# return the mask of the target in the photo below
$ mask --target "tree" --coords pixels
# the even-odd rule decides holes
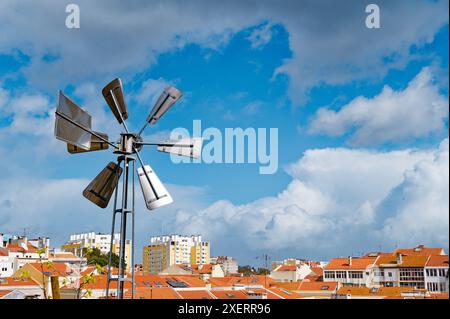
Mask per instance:
[[[246,266],[238,266],[238,272],[243,274],[244,276],[248,276],[253,275],[257,272],[255,270],[252,266],[248,265],[244,265]]]
[[[101,253],[100,249],[96,248],[89,249],[85,248],[83,248],[83,256],[85,256],[87,260],[87,264],[92,265],[98,265],[102,267],[108,265],[109,258],[109,254],[105,254]],[[118,268],[119,266],[119,257],[116,253],[112,253],[112,267],[114,267]],[[126,268],[126,263],[123,264],[124,268]]]
[[[269,270],[266,268],[261,267],[263,268],[258,268],[257,272],[255,272],[259,275],[266,275],[270,274],[270,270]]]
[[[42,285],[41,289],[43,290],[44,299],[48,299],[49,298],[47,290],[47,286],[49,278],[47,281],[46,275],[44,270],[44,266],[45,266],[49,269],[53,268],[53,262],[49,261],[44,261],[45,254],[46,252],[46,248],[40,248],[36,250],[36,252],[39,257],[40,271],[41,269],[42,279]]]

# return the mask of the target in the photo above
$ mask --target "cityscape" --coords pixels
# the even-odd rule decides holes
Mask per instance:
[[[125,269],[127,278],[134,278],[134,290],[131,281],[124,282],[124,299],[449,299],[449,257],[443,248],[427,246],[420,244],[415,247],[402,247],[390,252],[368,252],[361,256],[352,256],[321,261],[289,256],[279,261],[270,261],[267,255],[261,257],[266,266],[257,268],[247,265],[242,265],[232,256],[210,256],[211,243],[203,240],[201,235],[183,235],[173,234],[151,237],[142,254],[142,263],[131,264],[131,240],[126,240]],[[109,273],[106,266],[111,246],[112,256],[117,257],[120,236],[93,232],[70,234],[66,243],[60,247],[52,247],[49,237],[30,238],[26,236],[0,233],[0,299],[104,299],[116,297],[117,281],[111,280],[108,295],[106,289],[109,274],[113,280],[118,274],[117,262]]]
[[[309,305],[315,313],[326,311],[347,316],[394,306],[405,318],[424,302],[435,305],[449,303],[450,198],[449,73],[449,0],[319,0],[199,0],[191,1],[169,0],[70,0],[0,0],[0,303],[25,317],[25,311],[54,314],[74,309],[79,317],[111,311],[116,319],[120,310],[148,315],[161,311],[167,318],[252,318],[280,318],[283,311],[296,318],[305,314]],[[361,313],[353,307],[368,301]],[[22,302],[33,306],[17,307]]]

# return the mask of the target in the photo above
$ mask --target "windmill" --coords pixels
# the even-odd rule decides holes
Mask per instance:
[[[110,249],[107,278],[106,296],[110,298],[109,291],[111,281],[117,281],[117,298],[122,299],[124,295],[124,282],[129,281],[132,286],[132,299],[134,295],[134,239],[135,217],[135,159],[137,158],[141,166],[137,169],[137,173],[146,206],[149,210],[153,210],[173,202],[173,199],[150,165],[145,165],[139,153],[145,145],[156,146],[158,151],[196,158],[200,157],[202,144],[202,138],[186,138],[174,141],[147,142],[143,140],[142,134],[148,125],[154,125],[182,95],[181,91],[172,86],[166,87],[159,97],[149,114],[143,127],[136,133],[130,132],[125,122],[128,117],[128,111],[121,80],[117,77],[102,89],[102,94],[116,119],[123,127],[124,131],[120,135],[118,141],[112,143],[107,134],[92,130],[92,117],[88,112],[79,106],[61,91],[59,92],[55,120],[55,137],[67,143],[67,151],[72,154],[106,150],[111,146],[117,158],[116,162],[109,162],[106,166],[83,191],[83,196],[96,205],[102,208],[106,208],[114,192]],[[119,268],[117,278],[111,274],[112,252],[117,213],[120,217]],[[131,279],[125,277],[125,250],[128,214],[131,216],[131,265],[132,275]],[[118,203],[119,181],[122,174],[122,186],[120,203]],[[131,166],[131,196],[129,196],[130,168]]]

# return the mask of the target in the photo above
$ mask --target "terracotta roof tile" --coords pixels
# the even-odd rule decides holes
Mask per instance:
[[[8,277],[7,277],[4,277],[0,278],[0,287],[7,286],[39,286],[39,284],[31,278]]]
[[[439,255],[443,254],[443,249],[441,248],[429,248],[422,245],[412,248],[401,248],[397,249],[394,251],[394,255],[400,253],[406,255]]]
[[[216,298],[221,299],[247,299],[247,294],[240,290],[212,290],[210,291]]]
[[[339,283],[335,282],[315,282],[301,281],[297,290],[298,291],[315,291],[330,292],[335,291]]]
[[[430,256],[429,260],[427,262],[426,266],[429,267],[449,267],[449,256],[447,255],[432,255],[434,256]]]
[[[342,269],[365,269],[370,265],[374,263],[377,257],[352,257],[350,263],[350,258],[335,258],[330,260],[330,261],[325,268],[325,270]]]
[[[184,299],[213,299],[213,297],[205,290],[186,290],[180,291],[182,290],[178,290],[177,293]]]
[[[285,272],[290,271],[296,271],[297,269],[298,268],[294,265],[281,265],[274,270],[275,271]]]
[[[155,288],[143,287],[137,287],[136,286],[135,291],[134,299],[180,299],[180,297],[172,288],[164,287]],[[130,299],[131,297],[131,290],[128,290],[124,295],[125,299]]]

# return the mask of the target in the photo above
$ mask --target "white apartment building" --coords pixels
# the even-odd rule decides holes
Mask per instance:
[[[346,258],[335,258],[330,261],[324,269],[323,282],[336,282],[347,285],[358,286],[369,286],[372,280],[372,276],[371,270],[375,262],[377,257],[350,257]]]
[[[449,260],[448,255],[440,255],[438,256],[431,256],[427,261],[426,265],[424,269],[424,279],[425,287],[428,291],[432,293],[436,293],[449,292]]]
[[[9,256],[9,252],[6,248],[0,247],[0,278],[3,277],[7,277],[11,276],[14,272],[14,258]]]
[[[61,250],[67,252],[71,252],[79,257],[83,257],[82,252],[84,248],[95,248],[99,249],[102,254],[109,254],[111,241],[111,234],[106,234],[93,232],[84,233],[74,234],[70,235],[69,241],[64,244],[61,248]],[[125,260],[127,267],[127,271],[130,271],[131,267],[131,240],[126,240],[125,247]],[[113,253],[119,255],[120,238],[120,234],[113,234],[113,242],[112,249]]]
[[[202,241],[201,235],[184,236],[175,234],[173,235],[155,236],[150,238],[150,245],[143,247],[143,270],[144,274],[154,274],[159,273],[170,266],[177,264],[196,265],[210,264],[210,247],[209,242]]]
[[[220,265],[225,275],[236,274],[238,273],[238,263],[236,259],[232,257],[228,256],[219,256],[217,257],[211,257],[210,260],[211,264],[215,264]]]
[[[309,265],[305,263],[301,263],[296,265],[288,264],[283,264],[278,266],[270,272],[270,277],[276,281],[285,282],[295,282],[303,279],[311,273],[311,269]]]
[[[0,277],[7,277],[13,274],[27,263],[37,262],[40,258],[46,259],[48,256],[48,252],[49,238],[44,238],[34,239],[30,240],[25,236],[14,236],[7,238],[2,234],[0,234]],[[44,253],[40,256],[37,251],[38,248],[45,248]]]

